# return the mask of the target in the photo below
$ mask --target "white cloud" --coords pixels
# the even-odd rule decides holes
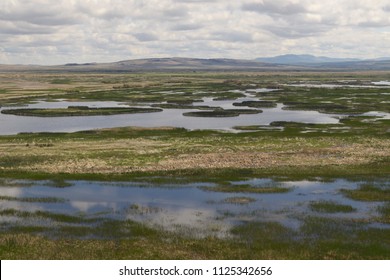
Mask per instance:
[[[233,1],[213,0],[86,0],[82,1],[68,0],[49,1],[45,0],[2,0],[0,4],[0,63],[29,63],[54,64],[71,62],[102,62],[145,57],[175,56],[200,57],[254,58],[258,56],[278,55],[286,52],[307,53],[339,57],[344,55],[365,57],[388,56],[389,43],[388,34],[390,27],[390,5],[387,0],[377,0],[374,5],[372,0],[254,0]]]

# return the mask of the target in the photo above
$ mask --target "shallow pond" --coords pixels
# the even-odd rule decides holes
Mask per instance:
[[[113,182],[69,181],[66,187],[56,187],[52,181],[26,181],[4,180],[0,183],[1,198],[0,211],[11,209],[30,212],[41,211],[93,218],[111,218],[123,220],[127,219],[144,222],[149,225],[161,227],[168,230],[174,230],[178,228],[190,228],[200,235],[212,233],[221,236],[225,236],[232,226],[245,221],[275,221],[293,228],[298,228],[302,222],[302,218],[309,215],[351,219],[369,219],[379,215],[376,210],[383,203],[377,202],[366,202],[356,201],[346,198],[339,189],[355,189],[365,182],[356,182],[340,179],[331,182],[311,181],[289,181],[277,182],[270,179],[253,179],[244,181],[229,182],[230,186],[246,185],[256,188],[275,186],[291,190],[283,193],[230,193],[213,191],[212,188],[218,186],[213,183],[159,184],[131,182]],[[330,201],[340,204],[352,206],[355,210],[351,212],[320,213],[310,210],[310,204],[314,201]],[[20,223],[24,225],[37,223],[37,221],[29,221],[24,218],[4,215],[0,217],[1,223]],[[33,201],[27,201],[22,198],[55,198],[56,201],[41,202],[37,199]],[[371,223],[371,227],[385,227],[385,224]],[[369,184],[384,184],[378,181]]]
[[[334,124],[339,122],[335,115],[325,114],[315,111],[283,110],[283,104],[277,104],[277,108],[261,108],[264,113],[256,114],[245,114],[235,117],[226,117],[222,118],[204,117],[200,118],[194,117],[183,116],[184,112],[199,111],[195,109],[165,109],[161,112],[154,113],[126,114],[106,116],[59,117],[32,117],[0,114],[0,135],[11,135],[23,132],[72,132],[95,129],[132,126],[147,127],[157,127],[164,126],[179,127],[194,130],[198,129],[231,130],[235,126],[268,125],[274,121],[288,121],[310,123],[327,123]],[[196,102],[192,104],[195,106],[205,106],[220,107],[224,109],[254,109],[245,106],[239,107],[233,106],[233,103],[245,101],[258,101],[259,99],[254,96],[254,93],[268,91],[268,89],[256,89],[258,90],[239,91],[247,96],[233,100],[213,100],[214,97],[203,98],[203,102]],[[51,102],[39,101],[21,108],[66,108],[70,106],[111,107],[125,107],[129,105],[116,102],[72,102],[60,100],[57,102]],[[140,106],[147,107],[153,104],[141,104]],[[9,109],[9,107],[1,107],[0,112],[5,109]]]

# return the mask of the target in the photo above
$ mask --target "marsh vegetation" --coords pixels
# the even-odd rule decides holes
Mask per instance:
[[[55,117],[78,116],[98,116],[102,115],[104,116],[108,115],[125,114],[133,114],[146,113],[161,112],[163,109],[149,108],[135,108],[127,107],[129,108],[121,107],[123,108],[113,107],[114,108],[107,107],[97,108],[85,106],[68,106],[68,108],[40,109],[36,108],[28,109],[8,109],[0,111],[3,114],[8,114],[22,116],[47,117]]]

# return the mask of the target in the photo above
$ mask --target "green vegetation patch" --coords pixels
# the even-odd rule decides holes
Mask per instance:
[[[272,108],[277,106],[277,103],[270,101],[244,101],[240,102],[235,102],[234,101],[233,106],[243,106],[257,108]]]
[[[380,219],[380,222],[385,223],[390,223],[390,204],[389,202],[384,205],[379,207],[378,208],[379,213],[382,215]]]
[[[331,201],[326,201],[320,200],[322,201],[311,201],[309,205],[309,206],[312,211],[324,213],[333,213],[344,212],[342,213],[352,212],[356,211],[356,209],[349,205],[339,204],[335,202]]]
[[[44,219],[48,219],[53,221],[67,223],[88,223],[95,222],[98,220],[96,219],[85,218],[80,216],[66,215],[68,214],[55,213],[44,211],[36,211],[34,212],[22,211],[14,209],[5,209],[0,211],[0,216],[13,216],[15,217],[31,219],[32,218]]]
[[[256,199],[249,197],[240,196],[236,196],[234,197],[229,197],[223,200],[224,203],[235,204],[240,204],[240,205],[244,204],[248,204],[256,201]]]
[[[184,116],[197,117],[236,117],[242,114],[257,114],[262,113],[262,110],[242,109],[228,109],[226,110],[203,111],[199,111],[189,112],[183,113]]]
[[[51,84],[69,84],[71,83],[71,79],[67,78],[55,78],[57,79],[53,79],[51,82]]]
[[[357,221],[353,221],[349,219],[337,218],[324,217],[312,216],[302,217],[302,224],[300,228],[300,233],[304,236],[309,239],[322,240],[332,239],[341,240],[345,240],[351,237],[352,233],[361,230],[365,229],[366,224],[362,222]]]
[[[191,109],[208,110],[217,110],[222,108],[220,107],[216,107],[204,105],[195,106],[186,104],[167,103],[164,103],[160,104],[154,104],[150,106],[153,107],[154,107],[166,109]]]
[[[44,185],[51,187],[58,188],[63,188],[72,187],[73,185],[72,183],[65,180],[61,178],[53,178],[48,182]]]
[[[245,243],[250,246],[254,249],[252,246],[258,247],[267,246],[266,244],[272,243],[272,247],[277,248],[284,247],[287,243],[291,242],[296,234],[297,233],[293,230],[276,222],[247,222],[233,228],[231,232]]]
[[[23,116],[46,117],[54,117],[77,116],[88,116],[105,115],[128,114],[147,113],[160,112],[164,110],[156,108],[148,108],[126,107],[103,107],[99,108],[84,106],[70,106],[67,108],[41,109],[35,108],[25,109],[27,108],[17,109],[7,109],[0,112],[4,114],[9,114]]]
[[[359,188],[354,190],[350,190],[342,189],[341,192],[346,196],[352,199],[362,201],[390,201],[390,188],[385,186],[381,187],[382,186],[376,186],[369,184],[362,184]]]
[[[62,203],[67,201],[66,199],[54,197],[16,197],[4,196],[0,196],[0,200],[13,201],[25,202],[36,203]]]
[[[277,131],[281,131],[284,129],[281,127],[272,126],[264,125],[251,125],[247,126],[234,126],[233,129],[245,131],[255,131],[270,132]]]
[[[220,184],[217,186],[211,187],[207,186],[205,187],[201,187],[201,189],[209,191],[217,192],[230,193],[285,193],[291,191],[291,188],[289,188],[283,187],[277,184],[273,185],[273,184],[270,185],[256,186],[244,184],[237,185],[235,184],[226,183],[224,184]]]

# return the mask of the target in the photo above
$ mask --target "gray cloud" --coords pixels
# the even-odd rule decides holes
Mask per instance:
[[[362,22],[361,21],[358,25],[359,27],[368,28],[377,28],[388,27],[390,25],[390,21],[388,20],[383,20],[377,21],[370,20]]]
[[[12,22],[23,22],[37,25],[48,26],[72,25],[75,24],[80,23],[80,17],[72,13],[67,9],[61,8],[60,6],[43,4],[31,2],[23,3],[25,4],[13,5],[9,4],[10,1],[5,1],[5,3],[2,3],[0,7],[0,20]]]
[[[153,34],[149,33],[137,33],[133,35],[135,36],[134,37],[138,39],[138,40],[142,42],[157,41],[158,39],[158,37]]]
[[[4,21],[0,21],[0,34],[9,35],[22,35],[43,34],[51,34],[56,32],[56,29],[51,27],[47,27],[39,26],[24,22],[19,22],[17,23]]]
[[[212,33],[211,39],[213,40],[217,40],[229,42],[238,42],[249,43],[253,42],[252,34],[244,32],[232,31],[218,31],[220,32],[216,32]]]
[[[219,0],[173,0],[173,2],[180,3],[194,3],[196,4],[213,3],[217,2]]]
[[[259,14],[266,17],[269,21],[260,22],[259,26],[262,30],[270,32],[278,37],[291,39],[293,38],[297,39],[299,38],[318,35],[328,30],[329,26],[324,22],[329,19],[320,18],[320,20],[315,21],[316,14],[311,13],[305,3],[306,2],[298,3],[289,1],[277,0],[264,0],[260,2],[249,2],[242,4],[241,9],[245,12],[250,12]]]
[[[354,56],[387,56],[387,51],[390,47],[390,40],[388,33],[390,5],[387,0],[379,0],[373,5],[371,0],[249,0],[235,1],[213,0],[85,0],[81,1],[59,0],[54,1],[40,0],[1,0],[0,5],[0,63],[6,62],[42,63],[46,64],[68,62],[113,61],[134,58],[170,56],[248,58],[258,57],[261,49],[261,56],[282,54],[294,50],[300,53],[308,53],[332,56],[342,54]]]
[[[284,38],[296,39],[304,37],[316,36],[320,34],[321,33],[328,31],[327,30],[324,26],[321,28],[317,26],[303,25],[287,26],[289,25],[279,26],[275,26],[269,25],[271,26],[265,26],[264,28],[275,35]]]
[[[169,19],[178,19],[187,18],[188,16],[188,9],[185,7],[176,7],[174,8],[168,9],[163,11],[162,14],[164,18]]]
[[[197,23],[179,23],[170,28],[173,31],[181,31],[196,30],[200,29],[204,27],[204,25]]]
[[[245,11],[250,11],[259,13],[264,14],[291,15],[303,13],[307,11],[304,5],[300,4],[292,3],[280,0],[265,0],[261,2],[256,2],[244,3],[241,8]]]

